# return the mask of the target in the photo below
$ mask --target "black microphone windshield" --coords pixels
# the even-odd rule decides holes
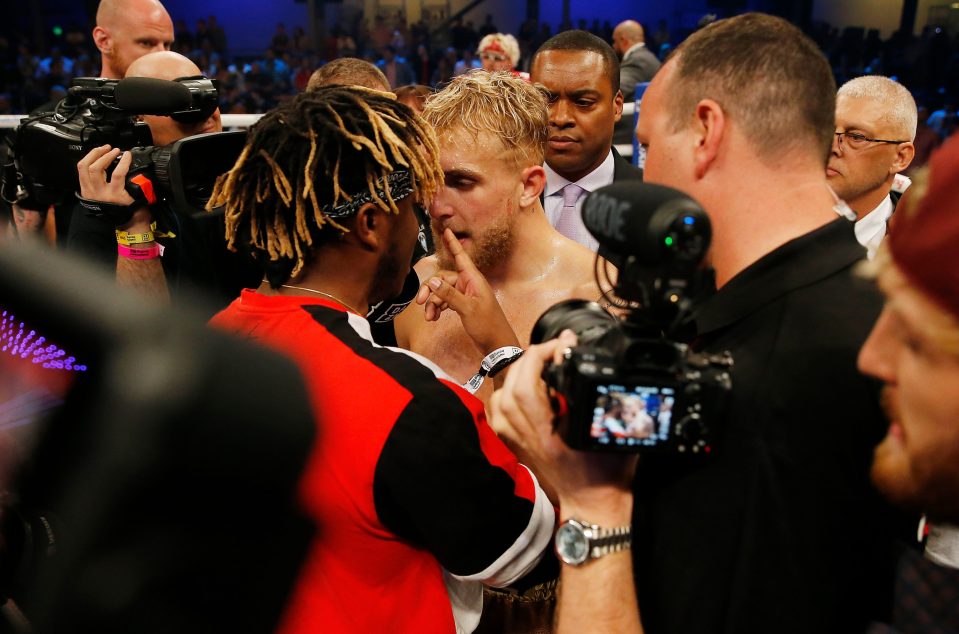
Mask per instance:
[[[183,84],[173,81],[142,77],[129,77],[121,80],[117,83],[114,94],[117,107],[130,113],[139,114],[168,115],[175,112],[189,109],[192,104],[192,96],[190,90]]]
[[[614,262],[631,255],[643,264],[654,266],[680,260],[698,263],[703,258],[710,243],[711,228],[708,216],[699,204],[686,194],[669,187],[632,181],[616,183],[603,187],[588,195],[582,207],[582,216],[584,224]]]

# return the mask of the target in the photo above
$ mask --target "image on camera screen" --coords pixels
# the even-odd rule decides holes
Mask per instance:
[[[595,403],[590,435],[593,441],[600,445],[637,446],[655,446],[667,441],[669,437],[673,406],[675,402],[675,391],[672,387],[660,386],[637,386],[630,388],[617,385],[599,385],[596,389],[597,397]]]

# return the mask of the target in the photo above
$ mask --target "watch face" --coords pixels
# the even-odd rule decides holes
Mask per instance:
[[[583,562],[587,559],[589,546],[588,541],[583,531],[579,526],[566,522],[557,530],[555,541],[557,553],[564,562],[570,564],[578,564]]]

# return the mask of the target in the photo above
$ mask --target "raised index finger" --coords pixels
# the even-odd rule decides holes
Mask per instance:
[[[463,272],[470,271],[476,271],[476,268],[471,259],[459,241],[455,236],[451,229],[447,228],[443,234],[444,242],[456,265],[457,271]]]

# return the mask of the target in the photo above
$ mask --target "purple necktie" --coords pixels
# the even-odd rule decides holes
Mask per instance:
[[[577,242],[582,243],[587,233],[575,205],[586,191],[581,187],[573,183],[569,183],[562,189],[563,201],[563,207],[557,221],[556,228],[563,235]]]

